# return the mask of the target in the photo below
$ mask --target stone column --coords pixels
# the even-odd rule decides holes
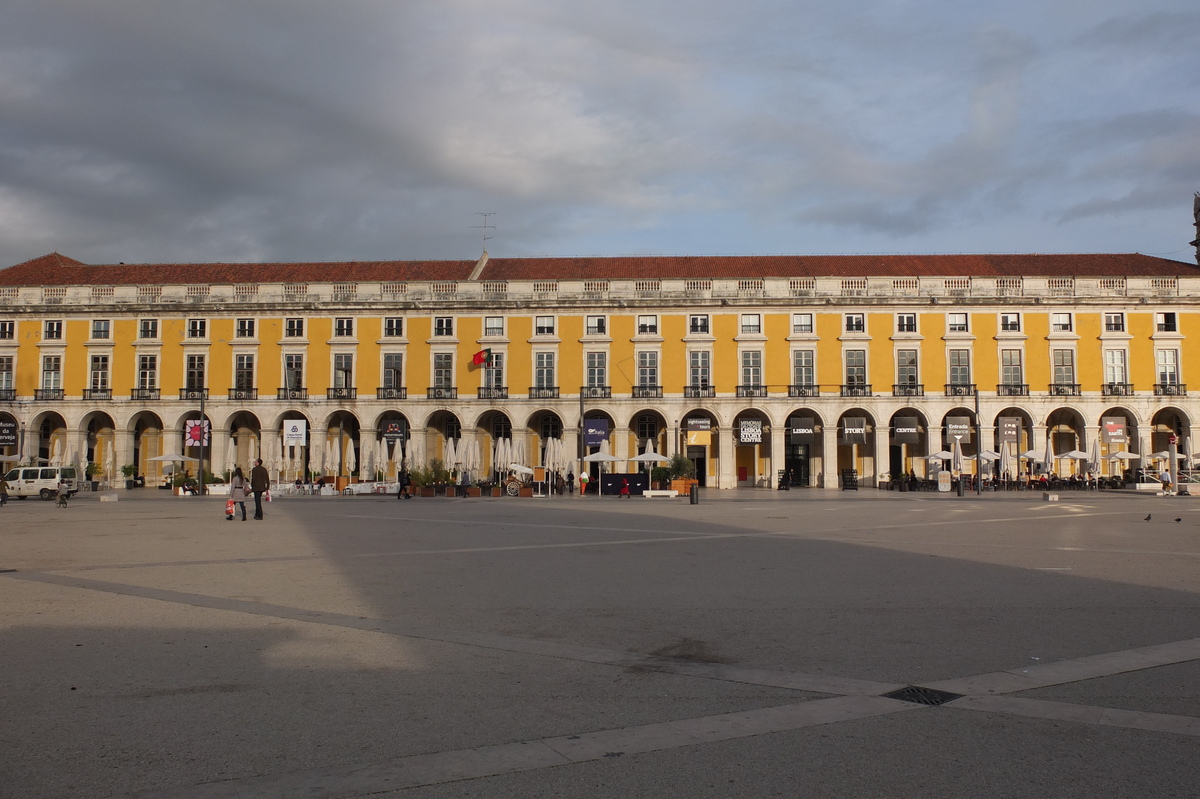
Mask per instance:
[[[823,487],[835,489],[839,488],[838,471],[838,458],[837,423],[832,424],[824,423],[822,431],[822,472]]]
[[[713,429],[714,438],[718,443],[718,456],[720,460],[717,472],[717,487],[723,489],[736,488],[736,465],[737,429],[732,427],[728,428],[718,428]]]
[[[772,424],[770,436],[771,456],[771,465],[767,483],[767,488],[778,488],[778,477],[781,470],[786,470],[786,443],[787,429],[786,425],[778,425]]]
[[[890,472],[890,446],[889,439],[890,427],[876,424],[874,428],[874,444],[873,459],[874,485],[878,487],[884,473]],[[892,479],[896,478],[893,474]]]

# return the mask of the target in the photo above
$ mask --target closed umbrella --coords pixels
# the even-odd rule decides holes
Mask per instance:
[[[1093,473],[1099,473],[1100,469],[1100,464],[1098,440],[1094,438],[1089,452],[1087,467],[1087,471]]]
[[[248,463],[252,468],[257,458],[257,438],[251,433],[248,439]]]
[[[960,441],[956,438],[952,446],[951,471],[957,473],[962,473],[963,469],[963,460]]]
[[[443,452],[443,459],[447,469],[452,469],[456,468],[458,462],[457,441],[455,438],[447,436],[445,440]]]
[[[355,442],[353,437],[347,437],[345,456],[345,474],[351,474],[357,467],[357,463],[355,447]]]
[[[1047,430],[1046,439],[1046,444],[1044,456],[1044,462],[1048,471],[1052,472],[1056,471],[1054,463],[1055,459],[1053,448],[1052,433]]]
[[[524,438],[516,438],[512,443],[512,456],[511,460],[522,465],[526,465],[526,458],[524,442]]]
[[[408,440],[405,446],[406,452],[406,463],[409,469],[420,468],[424,467],[425,463],[425,441],[423,433]]]
[[[392,461],[395,466],[395,470],[398,475],[402,468],[404,461],[404,443],[402,439],[397,438],[393,445]]]
[[[226,468],[231,472],[237,467],[237,440],[232,434],[229,438],[225,454]]]
[[[330,472],[337,471],[340,475],[341,461],[337,441],[335,438],[328,438],[326,445],[325,471]]]

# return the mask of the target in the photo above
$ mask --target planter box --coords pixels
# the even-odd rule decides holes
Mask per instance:
[[[518,496],[532,498],[533,496],[533,486],[521,486],[519,490]]]
[[[698,485],[698,480],[693,478],[682,478],[670,481],[670,489],[677,491],[679,495],[689,494],[692,485]]]
[[[436,494],[436,489],[432,486],[423,486],[415,489],[419,496],[426,497],[434,497]]]
[[[496,485],[489,490],[491,491],[490,496],[495,497],[503,497],[503,490],[502,486]]]
[[[476,486],[469,486],[466,488],[466,492],[465,496],[470,497],[481,497],[482,493],[481,488]]]

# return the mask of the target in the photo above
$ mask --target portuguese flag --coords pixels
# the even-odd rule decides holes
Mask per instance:
[[[472,366],[490,366],[492,357],[490,348],[488,349],[483,349],[473,355]]]

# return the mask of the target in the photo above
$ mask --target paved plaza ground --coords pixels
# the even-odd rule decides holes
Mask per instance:
[[[1200,498],[1064,492],[1060,502],[1043,502],[1039,493],[957,497],[867,490],[701,491],[701,501],[599,498],[397,500],[386,496],[279,498],[262,521],[225,521],[223,498],[169,497],[151,489],[120,493],[117,503],[84,493],[65,510],[41,501],[10,501],[0,514],[0,795],[7,799],[129,796],[147,799],[557,797],[1200,797]]]

